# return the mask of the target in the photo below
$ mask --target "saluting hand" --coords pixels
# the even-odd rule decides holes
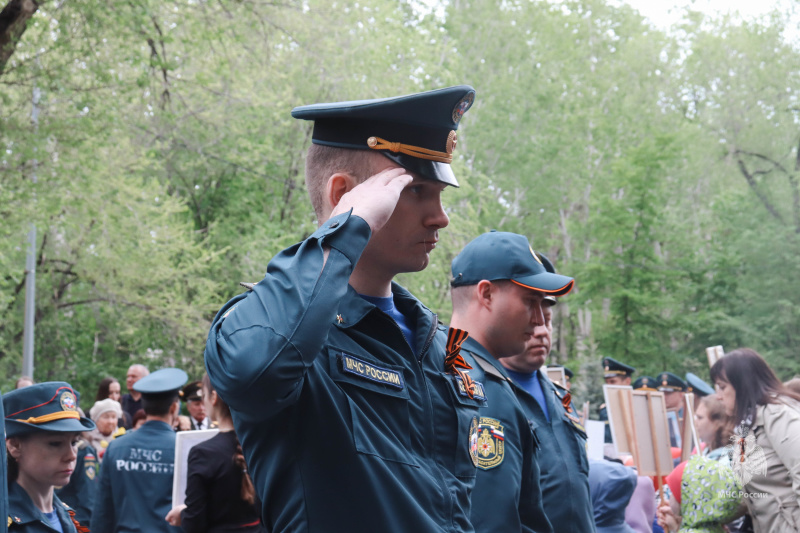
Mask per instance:
[[[373,233],[381,229],[390,218],[396,206],[402,191],[413,179],[403,167],[395,167],[381,172],[369,178],[342,195],[332,212],[331,217],[344,213],[352,209],[354,214],[364,219],[369,225]]]

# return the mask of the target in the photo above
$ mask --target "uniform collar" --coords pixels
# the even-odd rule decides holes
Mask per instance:
[[[9,517],[16,524],[20,525],[35,522],[41,522],[49,527],[49,523],[43,513],[35,506],[27,493],[18,483],[14,482],[9,488],[8,493],[8,507]],[[60,522],[63,524],[71,522],[68,512],[71,508],[59,500],[55,493],[53,496],[53,508],[57,513]]]
[[[462,345],[463,349],[468,351],[473,355],[476,362],[480,367],[484,373],[502,381],[512,381],[499,361],[492,356],[480,343],[472,338],[467,338]]]
[[[346,294],[340,301],[338,312],[332,318],[333,324],[340,329],[347,329],[359,323],[371,312],[378,310],[376,306],[358,295],[352,286],[348,285]],[[433,314],[428,308],[423,305],[408,291],[393,281],[391,287],[395,305],[398,311],[409,319],[415,321],[418,329],[427,332],[431,323]]]

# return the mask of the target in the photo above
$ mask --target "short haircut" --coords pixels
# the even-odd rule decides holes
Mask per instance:
[[[451,296],[453,308],[455,310],[463,310],[467,307],[474,296],[474,291],[477,284],[454,287],[451,287]],[[512,283],[510,280],[493,280],[489,282],[494,286],[494,290],[499,291],[506,291],[511,287]]]
[[[164,416],[168,414],[171,407],[179,398],[177,390],[164,393],[152,393],[142,394],[142,407],[146,414],[154,416]]]
[[[377,172],[379,163],[386,164],[389,160],[377,152],[341,148],[312,144],[307,152],[305,180],[311,202],[318,219],[323,215],[325,189],[329,177],[337,173],[343,173],[352,176],[359,184]]]

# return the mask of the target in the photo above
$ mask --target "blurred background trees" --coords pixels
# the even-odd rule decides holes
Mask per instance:
[[[199,378],[207,329],[216,310],[240,289],[238,281],[258,281],[274,253],[310,234],[317,224],[306,196],[303,171],[311,124],[290,119],[290,108],[306,103],[391,96],[468,82],[478,90],[476,104],[463,120],[455,169],[463,186],[444,195],[451,220],[427,270],[399,278],[445,321],[449,318],[449,263],[465,243],[489,228],[523,233],[566,274],[577,277],[577,289],[557,305],[554,359],[579,371],[583,394],[591,396],[601,356],[608,355],[631,363],[642,373],[694,371],[707,378],[706,345],[753,346],[787,379],[800,370],[795,350],[800,332],[800,287],[794,271],[800,252],[800,51],[787,32],[789,15],[776,12],[757,21],[689,12],[669,31],[655,27],[630,7],[593,0],[560,2],[473,0],[421,4],[396,0],[273,2],[257,0],[109,0],[105,2],[6,0],[0,20],[0,236],[0,385],[6,391],[21,371],[26,236],[31,223],[37,226],[36,380],[63,379],[90,390],[107,373],[121,378],[130,362],[181,366]]]

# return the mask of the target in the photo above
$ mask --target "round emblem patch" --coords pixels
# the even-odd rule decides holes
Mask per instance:
[[[77,411],[77,406],[76,399],[73,393],[69,391],[62,392],[60,399],[60,403],[62,410],[67,411]]]
[[[470,456],[475,467],[479,466],[478,465],[478,417],[474,416],[470,425],[469,434],[469,448]]]
[[[475,94],[474,92],[470,92],[462,98],[459,102],[454,108],[452,114],[453,123],[458,124],[465,112],[469,109],[472,104],[474,100]]]
[[[485,417],[481,417],[478,429],[478,462],[477,466],[483,470],[487,470],[498,466],[503,462],[504,456],[504,438],[503,427],[500,421],[492,418]]]

